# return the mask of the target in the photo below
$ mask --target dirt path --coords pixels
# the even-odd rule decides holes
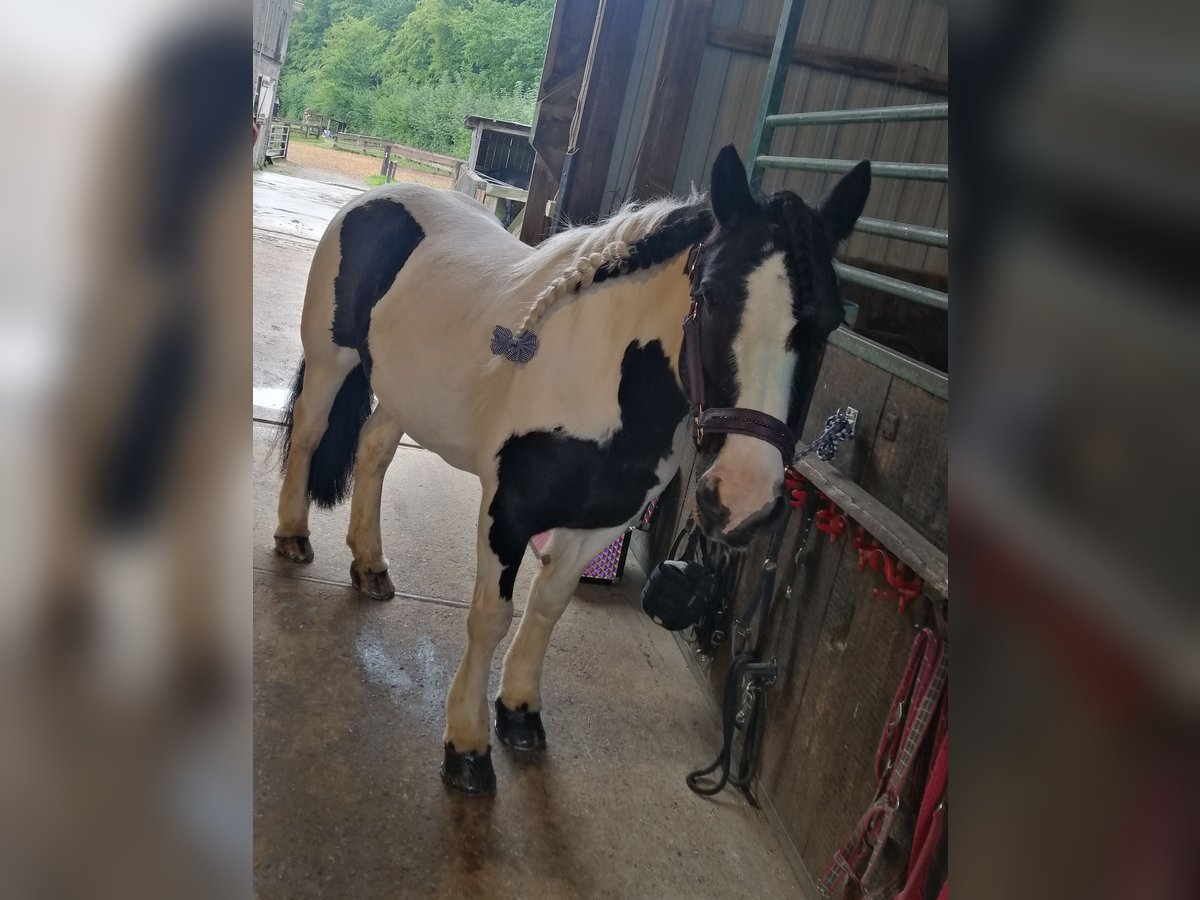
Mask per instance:
[[[367,176],[380,174],[381,160],[377,157],[317,145],[305,142],[295,141],[289,144],[287,160],[276,163],[274,169],[279,172],[331,183],[364,188]],[[421,172],[398,166],[396,170],[396,180],[421,183],[437,187],[450,188],[452,184],[449,176],[438,173]]]

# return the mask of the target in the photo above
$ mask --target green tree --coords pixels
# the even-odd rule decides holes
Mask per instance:
[[[462,56],[462,43],[456,32],[456,17],[462,10],[463,0],[418,0],[414,9],[396,32],[389,48],[385,71],[389,77],[399,77],[418,82],[436,81],[454,73],[460,68]]]
[[[285,117],[301,118],[306,108],[344,120],[351,128],[433,150],[465,155],[470,138],[462,123],[467,113],[523,121],[531,120],[555,0],[307,0],[293,21],[288,57],[281,78],[280,94]]]
[[[313,74],[313,86],[307,103],[321,113],[347,122],[354,131],[364,130],[369,127],[375,99],[374,94],[380,83],[380,63],[388,40],[387,33],[368,20],[348,17],[335,22],[326,32],[319,63]]]
[[[536,85],[540,78],[553,11],[553,0],[528,0],[516,4],[500,0],[475,0],[469,8],[459,10],[453,20],[453,29],[461,52],[459,64],[464,75],[496,93],[510,90],[516,85]]]

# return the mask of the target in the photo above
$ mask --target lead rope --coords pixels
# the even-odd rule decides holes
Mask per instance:
[[[803,458],[814,452],[823,461],[831,461],[838,451],[841,445],[854,437],[858,411],[853,407],[840,408],[826,420],[822,433],[807,445],[796,453],[792,461],[793,466]]]
[[[772,636],[772,653],[766,658],[762,653],[770,621],[777,571],[777,562],[791,517],[784,515],[775,526],[751,602],[744,617],[734,623],[730,666],[724,683],[722,713],[722,746],[715,760],[707,767],[690,772],[685,779],[690,790],[701,796],[713,796],[730,784],[738,788],[755,807],[758,803],[752,792],[766,720],[766,698],[764,689],[778,678],[778,661],[773,649],[779,635]],[[838,410],[826,420],[822,433],[793,456],[793,464],[814,452],[824,461],[832,460],[842,444],[853,438],[858,410],[848,407]],[[806,499],[799,543],[802,549],[806,546],[815,520],[818,503],[817,491],[811,491]],[[732,771],[735,739],[738,728],[745,730],[736,775]],[[714,782],[705,785],[703,780],[711,778],[720,769]],[[753,648],[745,649],[753,636]]]

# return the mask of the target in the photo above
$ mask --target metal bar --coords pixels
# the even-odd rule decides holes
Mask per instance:
[[[791,64],[792,49],[795,44],[799,25],[805,5],[805,0],[784,0],[781,12],[780,21],[768,66],[759,112],[756,120],[747,169],[751,185],[756,188],[760,185],[764,173],[757,162],[765,154],[769,152],[772,130],[767,124],[768,117],[778,112]]]
[[[858,161],[796,157],[772,156],[757,156],[754,162],[755,170],[771,168],[833,173],[845,173],[855,166]],[[926,164],[871,161],[871,172],[874,177],[907,179],[923,181],[945,182],[949,180],[947,164]]]
[[[909,300],[943,310],[948,309],[948,294],[929,288],[918,286],[905,281],[834,261],[834,269],[842,280],[879,290]]]
[[[828,342],[936,396],[948,400],[948,377],[940,372],[847,329],[843,326],[831,333]]]
[[[860,217],[855,224],[855,229],[867,233],[944,248],[948,247],[948,234],[946,230],[864,217]]]
[[[934,121],[948,118],[948,102],[938,103],[845,110],[813,111],[815,112],[769,115],[766,120],[767,127],[773,128],[839,124]]]

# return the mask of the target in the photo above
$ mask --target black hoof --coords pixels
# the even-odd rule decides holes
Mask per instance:
[[[508,748],[522,752],[541,751],[546,749],[546,737],[539,712],[530,712],[527,704],[523,704],[515,710],[508,709],[498,697],[495,702],[496,717],[495,730],[498,739]]]
[[[395,589],[386,569],[380,572],[374,572],[359,569],[357,563],[352,563],[350,573],[352,584],[357,591],[376,600],[388,600],[393,598],[395,594]]]
[[[287,537],[275,536],[275,553],[293,562],[303,564],[311,563],[314,558],[314,552],[309,538],[305,536]]]
[[[491,747],[482,755],[473,751],[461,753],[455,750],[452,743],[445,743],[444,748],[444,760],[440,768],[442,781],[449,789],[465,795],[474,796],[494,794],[496,789],[496,780],[491,758]]]

